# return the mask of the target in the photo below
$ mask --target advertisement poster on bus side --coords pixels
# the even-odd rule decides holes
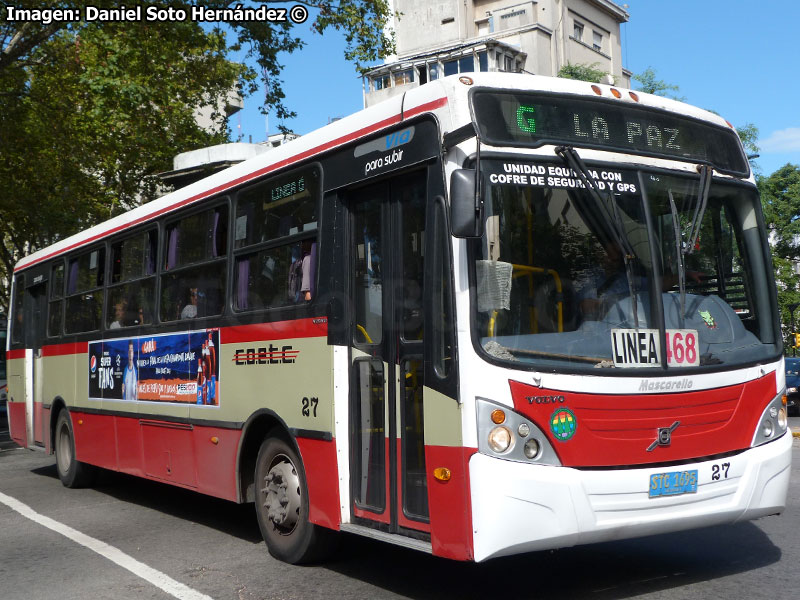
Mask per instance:
[[[213,406],[219,406],[219,331],[215,329],[199,331],[98,341],[89,343],[89,398],[97,400],[109,400],[164,402]]]

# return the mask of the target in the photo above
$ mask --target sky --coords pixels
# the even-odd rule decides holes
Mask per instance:
[[[759,130],[760,157],[756,162],[765,176],[787,163],[800,164],[800,52],[794,27],[800,22],[800,1],[796,0],[617,0],[618,5],[627,4],[630,20],[621,27],[623,65],[637,75],[652,66],[658,79],[679,86],[678,96],[683,96],[688,103],[716,111],[735,126],[753,123]],[[307,42],[305,49],[283,57],[283,78],[287,105],[299,115],[285,124],[296,133],[305,134],[326,124],[333,118],[345,116],[361,109],[363,105],[362,84],[354,66],[343,59],[344,42],[340,34],[333,32],[321,36],[311,33],[307,22],[297,30]],[[245,98],[245,109],[231,118],[230,125],[234,140],[263,142],[268,126],[270,134],[278,132],[278,122],[273,116],[268,123],[258,109],[261,98],[256,95]]]

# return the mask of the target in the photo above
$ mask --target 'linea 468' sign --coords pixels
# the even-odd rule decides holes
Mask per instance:
[[[616,367],[629,368],[655,367],[661,364],[661,355],[660,332],[656,329],[611,329],[611,336],[612,358]],[[699,366],[699,352],[697,330],[671,329],[666,329],[667,361],[668,366]]]

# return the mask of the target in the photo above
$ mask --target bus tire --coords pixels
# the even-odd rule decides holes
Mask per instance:
[[[292,564],[308,563],[323,559],[333,548],[336,536],[333,531],[311,523],[309,519],[309,503],[306,477],[301,459],[290,443],[279,437],[269,436],[261,443],[255,468],[255,506],[260,529],[270,554],[277,559]]]
[[[56,457],[56,465],[59,478],[64,486],[70,488],[80,488],[91,484],[95,473],[94,468],[75,459],[75,446],[72,422],[68,411],[64,409],[59,412],[56,424],[54,439],[54,446]]]

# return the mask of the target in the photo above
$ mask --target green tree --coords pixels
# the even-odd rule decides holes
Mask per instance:
[[[800,237],[800,166],[788,163],[769,176],[759,178],[758,184],[761,195],[765,221],[770,231],[770,238],[773,244],[773,252],[777,257],[793,260],[800,260],[800,246],[797,241]]]
[[[558,77],[563,78],[572,79],[596,83],[600,83],[605,77],[610,75],[597,67],[598,63],[593,63],[590,65],[568,63],[561,67],[557,74]]]
[[[156,174],[170,169],[174,154],[229,140],[224,115],[218,114],[217,125],[209,131],[199,128],[194,117],[198,108],[222,106],[233,85],[244,95],[253,91],[259,74],[267,87],[262,110],[275,109],[280,120],[294,116],[286,104],[280,81],[280,52],[294,52],[303,46],[291,21],[281,22],[223,20],[202,26],[190,20],[179,22],[9,22],[4,8],[0,12],[0,191],[0,214],[4,215],[0,249],[0,282],[6,281],[19,257],[157,196],[161,192]],[[314,12],[305,25],[320,34],[331,29],[341,30],[347,42],[346,57],[359,68],[391,51],[393,42],[382,34],[389,10],[386,0],[309,0],[296,3]],[[234,8],[237,2],[150,3],[188,10],[192,3],[212,10]],[[229,52],[242,50],[258,70],[228,61]],[[50,8],[83,10],[85,2],[48,2]],[[39,2],[20,0],[13,6],[24,9],[42,8]],[[8,290],[0,288],[0,313],[8,309]],[[118,2],[97,0],[91,4],[100,8],[121,8]]]
[[[781,313],[782,329],[787,335],[790,331],[791,317],[789,306],[800,302],[800,277],[795,271],[795,266],[800,260],[800,245],[798,241],[800,234],[800,165],[786,164],[767,177],[758,177],[758,185],[761,197],[765,221],[769,231],[773,257],[773,263],[778,291],[778,301]],[[800,318],[800,312],[795,310],[796,328]],[[788,348],[789,342],[787,338],[786,342]]]
[[[638,90],[643,92],[662,96],[681,101],[685,101],[685,97],[675,95],[673,92],[679,92],[679,86],[673,84],[669,84],[662,80],[657,79],[655,70],[651,67],[649,67],[640,74],[633,75],[633,79],[639,82]]]

